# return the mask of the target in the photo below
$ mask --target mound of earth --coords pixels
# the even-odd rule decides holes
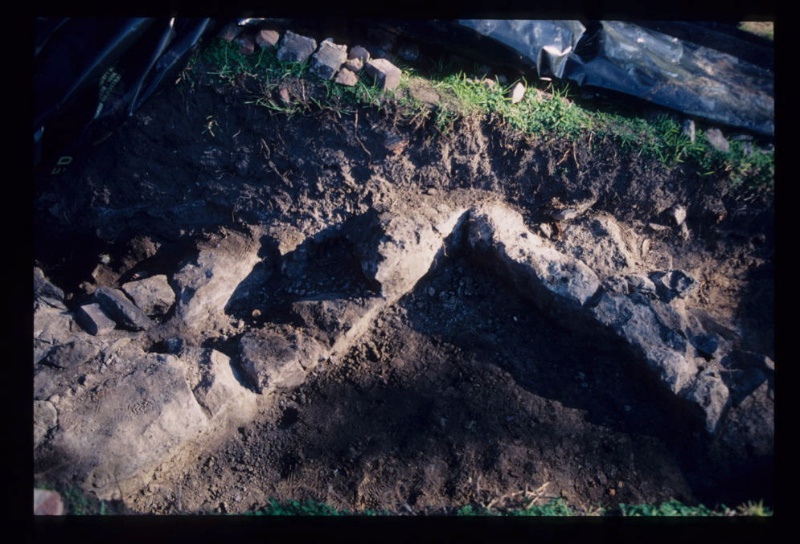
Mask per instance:
[[[449,513],[466,504],[508,508],[560,496],[576,508],[678,500],[709,505],[773,500],[774,208],[772,191],[731,185],[724,176],[705,176],[617,149],[612,142],[589,139],[576,143],[521,136],[494,119],[467,117],[442,134],[429,123],[415,126],[391,107],[318,108],[292,116],[257,106],[245,85],[227,85],[209,77],[165,88],[114,134],[96,145],[81,166],[39,184],[36,189],[34,354],[35,482],[72,486],[140,513],[247,512],[275,500],[311,499],[349,510],[383,509],[398,513]],[[302,92],[320,92],[310,80]]]

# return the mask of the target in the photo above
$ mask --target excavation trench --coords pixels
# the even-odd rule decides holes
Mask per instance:
[[[35,482],[54,480],[106,499],[119,498],[136,513],[243,512],[277,501],[312,499],[350,510],[386,509],[396,513],[452,513],[460,506],[520,507],[562,496],[575,506],[656,503],[670,499],[729,505],[772,496],[773,363],[758,353],[774,356],[771,195],[735,191],[726,179],[704,178],[616,148],[613,142],[526,139],[491,120],[463,119],[445,134],[366,106],[341,117],[322,109],[288,117],[253,105],[251,95],[199,77],[195,85],[177,85],[147,105],[77,169],[37,185],[35,263],[64,294],[62,301],[36,300],[34,403],[44,426],[35,454]],[[144,432],[119,434],[150,417],[154,441],[161,430],[200,429],[183,447],[147,443],[140,451],[164,452],[121,489],[92,487],[91,466],[75,468],[59,447],[113,434],[116,456]],[[159,276],[171,290],[175,304],[145,332],[116,328],[94,337],[73,320],[100,287],[117,289],[129,282]],[[701,285],[683,298],[662,299],[652,273],[696,278]],[[721,382],[731,391],[720,413],[698,409]],[[171,398],[190,406],[191,425],[164,419]],[[114,410],[117,395],[143,385],[147,394]],[[521,214],[511,222],[486,211],[499,201]],[[661,343],[654,352],[630,341],[647,332]],[[89,448],[87,464],[107,462],[110,450]],[[282,359],[281,373],[258,355],[263,351]],[[385,146],[398,136],[408,145],[397,153]],[[675,224],[675,209],[689,210],[683,223]],[[699,356],[694,337],[703,337],[706,356]],[[724,366],[733,353],[740,354],[739,366]],[[150,367],[164,372],[134,381]],[[633,315],[635,328],[614,319]],[[206,131],[210,117],[218,124],[213,134]],[[493,220],[475,224],[480,213]],[[174,382],[180,395],[163,387]]]
[[[341,228],[302,243],[270,271],[260,270],[245,282],[249,287],[226,306],[235,315],[247,315],[254,302],[287,327],[301,328],[337,353],[335,357],[307,367],[311,372],[300,385],[270,390],[270,401],[261,403],[260,418],[242,427],[215,450],[200,455],[200,465],[180,470],[183,486],[209,488],[184,507],[233,511],[262,503],[272,497],[324,500],[342,509],[442,510],[455,503],[486,504],[499,497],[514,496],[525,487],[547,490],[543,498],[565,497],[602,504],[611,501],[647,502],[665,494],[690,502],[710,492],[699,471],[709,459],[701,417],[668,390],[622,340],[600,327],[573,327],[555,320],[499,274],[485,254],[471,251],[466,242],[466,211],[436,253],[427,272],[393,304],[386,304],[363,274],[355,246]],[[298,301],[316,304],[360,297],[379,299],[385,303],[355,317],[358,333],[339,343],[335,331],[314,330],[322,322],[296,314]],[[219,495],[217,481],[236,482],[237,493]],[[165,512],[172,507],[168,496],[160,499]],[[156,501],[150,492],[136,501]],[[664,479],[651,476],[667,466]],[[303,277],[301,289],[294,280]]]

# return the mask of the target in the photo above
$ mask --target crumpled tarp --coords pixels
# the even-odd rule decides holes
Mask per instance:
[[[690,115],[770,136],[774,135],[774,96],[773,49],[771,45],[732,31],[723,32],[703,23],[642,23],[615,21],[600,21],[586,25],[579,21],[503,20],[459,20],[457,25],[474,31],[511,49],[535,70],[540,78],[567,79],[581,86],[605,89],[626,94]],[[681,38],[659,31],[653,27],[680,34]]]
[[[34,162],[56,171],[70,163],[69,149],[90,143],[131,115],[155,92],[166,77],[182,67],[192,49],[211,24],[211,19],[191,18],[40,18],[34,20]]]

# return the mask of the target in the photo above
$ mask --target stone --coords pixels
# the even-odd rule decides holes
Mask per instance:
[[[344,45],[338,45],[328,40],[324,40],[320,45],[319,49],[312,56],[310,71],[322,79],[331,80],[339,70],[342,65],[347,59],[347,47]]]
[[[432,267],[438,256],[444,255],[444,240],[463,219],[466,209],[443,206],[439,208],[405,209],[402,204],[375,216],[364,217],[365,224],[353,229],[352,240],[358,249],[362,270],[367,278],[379,287],[381,295],[391,303],[414,288],[416,284]]]
[[[524,97],[526,92],[526,88],[524,84],[518,81],[513,87],[510,92],[510,99],[513,105],[522,101]]]
[[[679,226],[683,224],[685,220],[687,215],[687,211],[685,207],[680,205],[677,205],[670,209],[670,214],[675,223],[676,226]]]
[[[42,305],[34,309],[33,329],[34,337],[34,363],[41,361],[50,351],[54,346],[68,342],[73,339],[74,332],[79,329],[75,323],[73,313],[46,305]]]
[[[231,42],[239,35],[241,31],[241,27],[232,22],[226,24],[220,31],[219,36],[223,41]]]
[[[145,353],[140,349],[125,356],[130,371],[76,392],[68,409],[59,410],[59,428],[52,440],[54,450],[64,463],[72,465],[71,471],[85,491],[91,491],[102,500],[121,498],[119,494],[139,487],[157,465],[172,457],[189,441],[197,438],[208,428],[208,418],[194,396],[186,380],[185,363],[172,355]]]
[[[719,351],[719,337],[713,334],[701,334],[694,336],[691,340],[692,344],[700,355],[709,361]]]
[[[670,302],[676,298],[685,298],[699,287],[699,282],[694,278],[685,272],[680,270],[651,272],[650,277],[656,287],[657,293],[660,298],[666,302]]]
[[[289,333],[272,331],[260,331],[253,333],[247,333],[240,339],[239,350],[240,363],[244,373],[258,393],[262,393],[281,388],[289,389],[301,385],[306,379],[306,366],[311,367],[317,364],[321,350],[315,341],[298,332]]]
[[[247,237],[237,233],[224,233],[214,237],[199,247],[197,256],[186,260],[172,279],[178,294],[175,313],[176,317],[189,327],[194,329],[206,327],[218,321],[228,323],[225,308],[241,282],[246,279],[253,269],[261,260],[258,254],[259,246]]]
[[[34,448],[38,447],[43,441],[50,430],[56,427],[58,418],[56,408],[50,401],[44,400],[35,400],[33,406],[33,419],[34,429],[33,433],[34,441]]]
[[[34,299],[41,300],[54,307],[67,310],[63,302],[65,296],[63,290],[56,286],[45,276],[43,271],[38,267],[34,267]]]
[[[131,302],[121,290],[103,286],[96,289],[94,293],[94,297],[104,313],[112,319],[119,325],[124,328],[135,331],[140,331],[149,329],[153,324],[152,320],[139,308],[132,301]]]
[[[600,287],[600,280],[585,263],[547,246],[544,240],[528,230],[521,215],[507,206],[500,204],[489,204],[471,211],[467,228],[469,244],[479,255],[489,257],[500,274],[508,279],[526,297],[551,308],[576,309],[584,306]]]
[[[346,69],[356,74],[362,71],[363,67],[364,67],[364,63],[361,59],[357,58],[353,58],[345,61],[346,62],[342,65],[342,69]]]
[[[255,42],[254,37],[248,34],[243,34],[236,38],[236,41],[239,46],[240,52],[245,55],[251,55],[255,50]]]
[[[354,86],[358,83],[359,79],[358,75],[351,69],[346,66],[343,66],[336,75],[334,80],[336,83],[348,86]]]
[[[299,63],[306,62],[312,54],[317,48],[317,42],[312,38],[296,34],[291,31],[287,31],[284,36],[278,49],[277,56],[278,60],[285,62]]]
[[[736,403],[740,402],[772,377],[774,372],[774,362],[768,357],[762,354],[741,350],[734,350],[721,359],[721,363],[724,369],[722,375],[732,394],[732,400]]]
[[[34,515],[40,516],[47,515],[62,516],[65,512],[64,503],[59,493],[54,491],[42,489],[34,489],[33,498],[33,503]]]
[[[254,409],[256,401],[256,395],[247,389],[237,378],[230,358],[217,350],[194,347],[183,350],[180,358],[185,362],[188,369],[196,369],[194,376],[187,370],[187,380],[197,401],[210,420],[219,419],[228,412],[237,416],[243,416]]]
[[[654,283],[646,276],[634,274],[626,277],[628,285],[628,292],[638,292],[648,297],[652,298],[656,298],[656,288]]]
[[[255,41],[257,45],[263,49],[266,48],[272,48],[276,47],[280,40],[280,36],[278,32],[273,30],[266,29],[262,29],[256,34]]]
[[[297,301],[291,305],[291,311],[305,325],[306,329],[316,338],[320,341],[327,351],[320,354],[320,358],[335,358],[345,353],[369,328],[378,314],[386,305],[384,300],[378,297],[362,298],[331,298],[323,295]],[[316,364],[312,361],[304,364],[306,370],[310,369],[309,364]]]
[[[103,311],[99,303],[90,303],[79,307],[75,313],[75,320],[82,328],[91,334],[97,336],[108,334],[116,328],[116,322],[107,316]]]
[[[176,299],[174,291],[168,282],[167,276],[162,274],[126,283],[121,286],[122,290],[131,298],[136,305],[140,308],[149,316],[162,316],[169,312]]]
[[[40,363],[57,368],[73,368],[79,365],[83,364],[97,356],[100,351],[100,347],[91,342],[78,339],[55,346]]]
[[[349,50],[348,59],[356,59],[360,60],[363,64],[367,62],[371,57],[369,51],[360,45],[356,45]]]
[[[380,58],[367,61],[365,69],[368,74],[374,78],[377,85],[383,90],[393,90],[399,85],[401,76],[401,70],[386,59]]]
[[[709,128],[705,134],[707,139],[710,145],[715,149],[721,152],[726,153],[730,151],[730,145],[727,139],[723,135],[720,129],[714,128]]]
[[[650,301],[643,297],[629,296],[613,293],[602,293],[596,305],[590,309],[590,314],[601,324],[605,325],[616,335],[621,338],[630,346],[635,354],[643,358],[656,373],[661,381],[671,392],[678,394],[691,385],[697,369],[696,363],[688,357],[687,349],[688,345],[678,332],[674,331],[674,322],[680,321],[670,307],[659,301]]]
[[[712,369],[708,369],[700,372],[695,381],[693,386],[690,391],[686,394],[686,398],[694,403],[702,409],[705,417],[706,431],[711,434],[715,434],[723,414],[729,403],[729,392],[720,376],[718,371]]]

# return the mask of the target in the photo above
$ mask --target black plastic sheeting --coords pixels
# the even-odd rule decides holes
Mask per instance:
[[[542,78],[568,79],[580,86],[605,89],[628,95],[696,117],[770,136],[774,136],[774,50],[771,43],[740,31],[733,27],[711,23],[601,21],[597,22],[510,20],[460,20],[456,25],[471,30],[512,50]]]
[[[212,24],[211,19],[141,18],[37,18],[34,22],[34,111],[33,126],[35,167],[45,169],[50,173],[57,173],[73,164],[75,150],[101,140],[133,113],[156,91],[167,76],[174,75],[186,62],[191,51]]]

